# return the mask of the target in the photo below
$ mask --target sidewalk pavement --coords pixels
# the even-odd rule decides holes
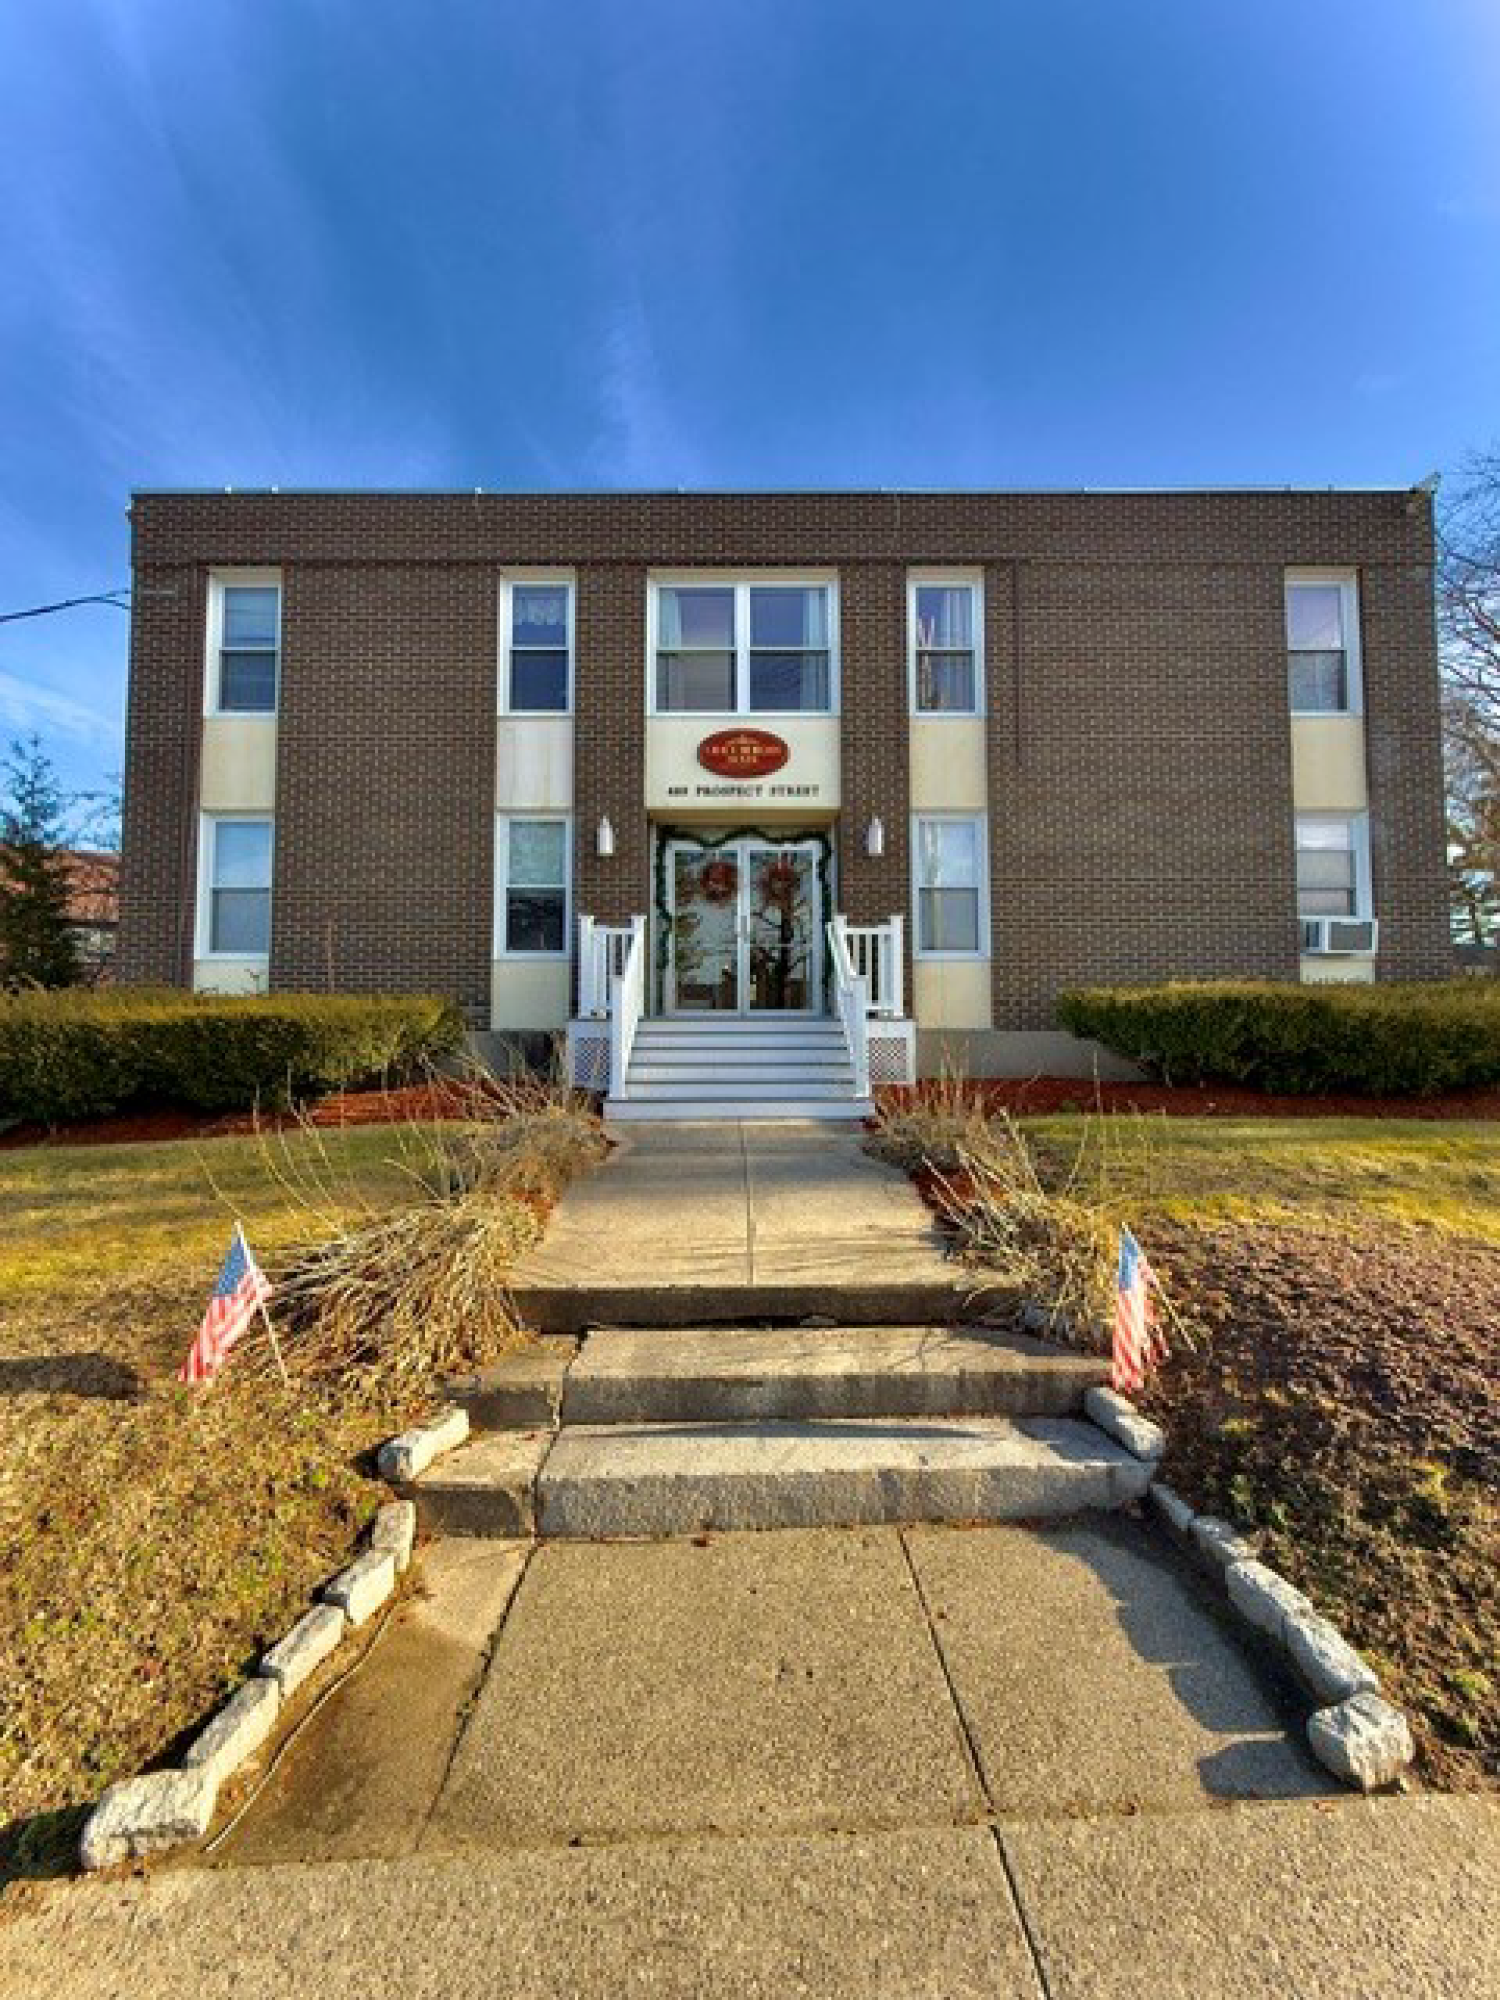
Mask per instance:
[[[821,1296],[821,1312],[873,1324],[879,1311],[848,1312],[848,1298],[877,1282],[891,1292],[926,1286],[943,1295],[964,1289],[932,1217],[905,1174],[866,1153],[862,1126],[799,1121],[713,1125],[647,1124],[621,1129],[615,1149],[600,1169],[570,1186],[552,1217],[545,1238],[517,1267],[511,1288],[518,1301],[578,1299],[598,1319],[602,1294],[633,1295],[634,1315],[657,1325],[668,1296],[745,1292],[747,1313],[774,1288],[798,1287]]]
[[[317,1710],[227,1843],[192,1864],[40,1894],[0,1925],[0,1993],[8,2000],[323,1995],[561,1996],[1026,1996],[1026,2000],[1212,2000],[1419,2000],[1500,1992],[1500,1811],[1492,1800],[1403,1797],[1365,1803],[1334,1792],[1300,1747],[1301,1707],[1268,1662],[1249,1654],[1193,1573],[1141,1523],[1109,1517],[1034,1532],[1015,1528],[811,1531],[597,1545],[434,1544],[421,1553],[418,1585],[354,1676]]]

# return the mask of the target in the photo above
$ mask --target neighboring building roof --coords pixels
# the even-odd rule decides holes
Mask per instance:
[[[119,883],[119,855],[114,852],[81,849],[68,851],[66,857],[71,865],[71,890],[68,913],[72,923],[92,925],[112,924],[118,921]]]

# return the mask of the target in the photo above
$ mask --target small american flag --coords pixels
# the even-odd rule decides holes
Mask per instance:
[[[202,1323],[178,1379],[192,1384],[211,1379],[273,1290],[248,1249],[240,1225],[236,1224],[231,1244],[219,1274]]]
[[[1121,1227],[1112,1358],[1111,1385],[1116,1391],[1135,1392],[1144,1387],[1147,1367],[1156,1359],[1164,1358],[1168,1350],[1158,1326],[1152,1292],[1158,1280],[1131,1231]]]

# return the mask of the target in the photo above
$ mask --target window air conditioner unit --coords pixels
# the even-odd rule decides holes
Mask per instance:
[[[1325,916],[1302,919],[1302,950],[1309,955],[1373,955],[1377,947],[1378,923],[1375,919]]]

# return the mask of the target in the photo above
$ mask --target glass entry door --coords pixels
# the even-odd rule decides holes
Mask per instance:
[[[710,848],[684,839],[668,843],[667,865],[670,917],[664,1007],[668,1013],[808,1013],[821,1009],[822,914],[817,849],[813,844],[749,838]]]

